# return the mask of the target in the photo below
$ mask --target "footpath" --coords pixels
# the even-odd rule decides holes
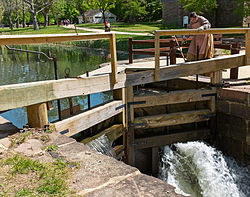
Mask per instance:
[[[117,34],[130,35],[134,35],[149,36],[153,36],[153,34],[147,33],[141,33],[127,32],[111,31],[109,32]],[[96,33],[103,33],[105,32],[104,28],[102,29],[95,29],[89,28],[77,27],[76,29],[87,31],[93,32]],[[65,28],[71,29],[75,29],[75,26],[72,24],[67,25],[69,26],[62,26]]]

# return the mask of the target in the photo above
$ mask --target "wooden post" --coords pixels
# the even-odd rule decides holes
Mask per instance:
[[[134,38],[130,37],[129,40],[129,64],[132,64],[133,62],[133,40],[132,39]]]
[[[127,164],[132,165],[130,166],[135,166],[135,158],[134,141],[134,127],[130,127],[130,124],[134,122],[134,109],[132,104],[129,103],[133,102],[133,86],[130,86],[124,89],[126,89],[126,95],[127,99],[126,106],[126,121],[127,125],[126,142],[126,152]]]
[[[155,66],[154,75],[155,81],[159,81],[160,75],[160,37],[158,32],[155,32]]]
[[[112,83],[113,85],[117,83],[117,61],[116,46],[116,42],[115,35],[116,34],[112,33],[110,39],[110,47],[111,57],[111,61],[112,77]]]
[[[172,64],[176,64],[176,49],[177,51],[176,46],[176,42],[173,38],[173,40],[170,40],[170,66]]]
[[[245,65],[250,65],[250,30],[247,30],[246,34],[245,35],[245,45],[246,49],[245,52],[246,50],[245,56],[246,60],[245,58]]]
[[[43,104],[37,104],[30,106],[27,107],[28,125],[32,128],[43,128],[45,127],[43,126],[48,124],[47,107],[46,103],[41,103]]]
[[[152,147],[152,176],[157,177],[158,173],[159,165],[158,148],[158,147]]]
[[[238,68],[239,67],[230,69],[230,79],[238,79]],[[239,42],[232,44],[231,53],[231,55],[235,54],[239,54],[239,49],[240,45],[239,47]]]

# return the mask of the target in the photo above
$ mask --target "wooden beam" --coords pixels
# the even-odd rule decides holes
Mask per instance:
[[[122,88],[126,86],[132,86],[154,82],[154,70],[148,70],[144,71],[127,74],[121,71],[117,73],[117,82],[113,87],[111,74],[106,74],[87,77],[74,78],[55,80],[26,83],[0,86],[0,111],[2,111],[36,104],[59,99],[64,98],[84,95],[116,89]],[[191,75],[206,73],[229,68],[233,68],[245,65],[245,55],[238,54],[234,55],[211,59],[168,66],[160,69],[160,81],[168,80]],[[152,66],[155,62],[151,62]]]
[[[57,80],[43,81],[34,82],[9,85],[0,86],[0,111],[3,111],[20,107],[27,106],[35,104],[63,98],[72,97],[81,95],[85,95],[116,89],[123,87],[127,76],[123,73],[119,73],[117,82],[113,87],[111,74],[107,74],[95,76],[76,78],[61,79]]]
[[[236,55],[225,56],[221,57],[204,60],[191,62],[182,63],[174,65],[167,66],[161,67],[160,72],[160,81],[174,79],[191,75],[209,73],[215,71],[217,71],[230,68],[235,68],[241,66],[245,66],[245,55],[240,54],[236,54]],[[144,71],[127,74],[126,81],[126,86],[127,86],[134,85],[132,86],[143,84],[154,82],[154,71],[152,70],[146,70],[148,71]],[[126,69],[129,70],[129,67]]]
[[[246,65],[250,65],[250,30],[249,27],[245,35],[245,39],[246,43],[245,44],[246,48],[245,52],[246,50],[246,55],[245,53],[246,57],[245,62]]]
[[[159,80],[160,72],[160,37],[158,33],[156,33],[155,36],[155,65],[154,76],[154,80],[157,81]]]
[[[133,88],[134,87],[130,86],[126,88],[127,106],[126,111],[128,115],[127,114],[128,122],[126,140],[126,152],[127,164],[132,165],[130,166],[135,166],[135,151],[133,146],[134,142],[134,128],[129,126],[131,125],[130,124],[134,122],[134,109],[133,105],[128,104],[129,102],[133,102]]]
[[[77,115],[61,121],[59,122],[54,123],[54,124],[56,131],[61,132],[67,136],[71,136],[89,128],[116,115],[122,112],[122,108],[117,109],[122,105],[122,101],[113,101],[111,102],[106,104],[102,106],[95,108],[91,110]]]
[[[78,35],[74,34],[50,34],[22,35],[1,35],[0,38],[0,45],[15,45],[32,44],[51,43],[64,42],[73,41],[86,40],[105,39],[110,39],[110,37],[111,33],[79,33]]]
[[[157,177],[158,173],[159,165],[159,155],[158,151],[159,153],[159,148],[157,147],[152,147],[152,176]]]
[[[156,95],[150,96],[138,96],[134,97],[134,102],[144,101],[147,103],[139,104],[135,104],[134,107],[135,108],[145,107],[163,105],[170,104],[183,103],[201,101],[207,101],[211,99],[216,92],[216,90],[198,90],[194,89],[192,90],[173,91],[166,93],[160,93]]]
[[[191,141],[198,140],[202,140],[209,139],[210,137],[210,130],[208,129],[199,129],[201,130],[197,130],[179,133],[166,135],[157,136],[145,138],[135,139],[135,145],[134,143],[135,149],[141,149],[146,148],[163,146],[172,144],[174,143]]]
[[[160,35],[160,36],[173,35],[189,35],[206,34],[228,34],[237,33],[242,34],[246,33],[249,29],[250,28],[210,28],[212,29],[204,30],[200,31],[196,29],[192,29],[186,30],[188,29],[168,30],[157,30],[154,32]]]
[[[116,46],[116,42],[115,35],[116,34],[112,33],[110,39],[110,45],[111,61],[112,77],[112,83],[113,85],[117,83],[117,61]]]
[[[48,119],[47,108],[47,104],[45,103],[40,103],[42,104],[38,104],[30,106],[27,107],[27,111],[28,123],[29,127],[34,128],[44,128],[45,125],[48,125]]]
[[[136,125],[135,128],[154,128],[167,126],[183,124],[190,123],[205,121],[209,120],[210,119],[209,116],[210,115],[212,114],[210,110],[208,110],[204,109],[206,110],[201,110],[189,111],[181,112],[166,114],[155,115],[151,116],[147,116],[135,118],[134,124]]]
[[[86,144],[102,136],[102,135],[106,135],[110,142],[112,142],[118,138],[123,135],[123,125],[121,124],[117,124],[119,125],[114,125],[109,128],[108,128],[94,136],[86,138],[81,141],[84,144]]]

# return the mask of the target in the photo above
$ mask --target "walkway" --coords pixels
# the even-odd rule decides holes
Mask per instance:
[[[147,33],[139,33],[127,32],[111,31],[109,32],[117,34],[130,35],[134,35],[149,36],[153,36],[153,34]],[[106,31],[103,29],[97,29],[87,28],[81,27],[77,27],[77,29],[78,29],[86,31],[90,31],[94,33],[103,33]],[[63,26],[64,28],[75,29],[75,26],[72,24],[71,24],[67,26]]]

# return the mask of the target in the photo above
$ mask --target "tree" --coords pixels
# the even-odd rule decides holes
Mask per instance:
[[[4,13],[6,13],[8,17],[9,25],[10,29],[13,30],[13,26],[12,15],[15,8],[16,7],[12,5],[15,5],[15,0],[1,0],[1,1],[3,8]]]
[[[83,18],[83,19],[85,23],[85,18],[84,13],[93,7],[92,3],[91,5],[91,0],[74,0],[75,7],[78,8],[79,12],[79,13]]]
[[[145,6],[142,6],[146,4],[147,3],[143,0],[123,0],[123,11],[125,18],[127,18],[129,22],[133,24],[136,20],[139,21],[141,16],[143,19],[143,16],[147,15],[148,11],[147,13]]]
[[[23,1],[27,4],[32,15],[34,30],[39,30],[38,22],[37,18],[37,14],[46,8],[52,5],[55,1],[55,0],[54,1],[44,0],[25,0]]]
[[[216,8],[217,8],[217,1],[215,0],[179,0],[178,2],[182,5],[184,9],[191,12],[194,11],[199,14],[203,14],[205,12],[209,12]]]
[[[93,3],[96,8],[100,9],[100,12],[101,10],[103,16],[104,22],[106,21],[105,12],[110,10],[111,8],[115,7],[116,0],[93,0]]]
[[[236,12],[240,13],[243,17],[247,17],[250,16],[250,1],[248,0],[234,0],[238,6],[237,5]]]

